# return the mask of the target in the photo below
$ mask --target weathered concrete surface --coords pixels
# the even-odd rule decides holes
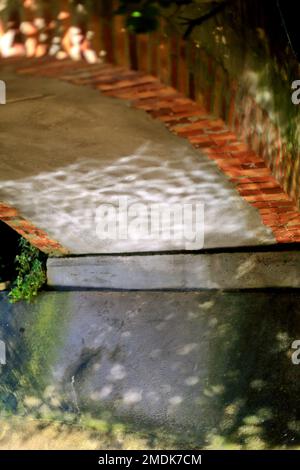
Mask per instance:
[[[4,67],[0,73],[7,86],[7,105],[1,106],[0,179],[0,199],[17,207],[22,214],[75,254],[86,253],[98,253],[154,251],[186,248],[184,240],[99,240],[96,234],[96,209],[103,203],[116,203],[119,197],[127,196],[129,204],[133,202],[152,203],[186,203],[199,202],[205,204],[205,247],[217,247],[255,245],[274,243],[272,232],[264,226],[256,210],[248,205],[214,163],[193,149],[187,141],[173,135],[160,123],[149,117],[146,113],[129,108],[125,103],[102,96],[98,91],[53,80],[15,75]]]
[[[170,434],[176,430],[189,447],[220,446],[228,443],[255,448],[289,445],[295,446],[300,444],[299,410],[300,402],[300,368],[291,363],[292,341],[300,338],[300,295],[298,291],[275,293],[224,293],[220,292],[200,293],[131,293],[67,292],[42,294],[35,305],[8,305],[3,297],[0,303],[0,338],[7,343],[7,365],[1,367],[1,410],[5,411],[29,413],[40,418],[78,413],[83,422],[87,414],[95,420],[116,416],[134,424],[138,428],[162,425]]]
[[[216,253],[148,255],[76,257],[64,258],[49,258],[47,262],[47,269],[48,285],[56,288],[83,289],[91,288],[100,289],[146,290],[161,289],[236,289],[284,287],[300,288],[300,253],[296,251],[276,251],[274,252],[227,252]]]

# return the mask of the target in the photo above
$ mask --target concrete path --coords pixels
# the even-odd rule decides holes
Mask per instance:
[[[234,186],[212,161],[194,149],[188,141],[173,135],[159,122],[151,118],[143,111],[131,109],[126,102],[102,96],[98,91],[61,82],[57,80],[17,75],[7,66],[0,71],[1,77],[7,83],[7,104],[0,107],[1,121],[0,200],[8,203],[15,207],[27,218],[74,254],[88,254],[177,250],[186,249],[186,240],[102,240],[97,237],[97,209],[101,204],[118,203],[120,197],[130,203],[139,202],[148,204],[165,203],[205,203],[205,248],[269,244],[275,241],[270,229],[264,226],[257,211],[241,198]]]

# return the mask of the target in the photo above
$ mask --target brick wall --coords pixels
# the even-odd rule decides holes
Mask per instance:
[[[248,143],[250,147],[262,156],[279,183],[300,208],[300,191],[299,176],[300,160],[298,130],[300,123],[299,111],[291,102],[291,81],[300,77],[299,67],[287,49],[287,41],[276,9],[257,0],[236,0],[233,10],[226,11],[195,30],[192,36],[187,41],[183,40],[181,31],[162,21],[158,31],[150,34],[134,35],[127,32],[124,25],[124,18],[120,16],[113,16],[114,1],[101,0],[98,12],[85,16],[86,30],[93,31],[92,47],[107,61],[155,75],[164,83],[172,86],[205,106],[209,112],[225,121],[227,125]],[[68,8],[68,2],[58,1],[64,11]],[[218,33],[221,39],[222,46],[213,40]],[[73,12],[71,17],[73,22],[77,20]]]
[[[227,125],[248,143],[252,149],[262,156],[278,181],[300,208],[300,195],[299,172],[300,161],[298,136],[296,132],[297,124],[300,124],[299,112],[291,102],[291,82],[298,77],[299,68],[288,51],[285,57],[285,63],[281,70],[276,68],[283,57],[277,57],[271,49],[275,47],[275,52],[284,50],[286,39],[279,23],[274,25],[273,34],[281,38],[276,45],[268,43],[268,51],[264,51],[264,60],[269,64],[271,72],[261,92],[259,84],[257,89],[247,82],[247,75],[251,70],[247,63],[235,68],[223,63],[217,51],[215,55],[194,38],[184,41],[181,35],[172,31],[163,22],[159,31],[148,35],[129,36],[124,27],[124,21],[122,17],[111,18],[109,34],[105,34],[103,42],[104,49],[110,50],[111,44],[115,45],[108,58],[116,63],[156,75],[164,83],[169,84],[202,104],[214,115],[223,119]],[[254,9],[251,19],[253,31],[255,28],[255,14],[265,20],[268,16],[271,22],[273,18]],[[261,101],[259,94],[267,93],[271,96],[270,102],[265,105]],[[247,53],[251,60],[251,54],[255,55],[259,52],[249,43]],[[245,16],[244,21],[249,20],[244,4],[238,14]],[[294,123],[292,131],[287,132],[285,121]],[[242,55],[244,48],[237,50],[232,46],[232,54]],[[282,95],[282,106],[276,102],[276,95]],[[280,75],[286,72],[289,68],[289,75],[282,81]],[[253,67],[256,74],[260,74],[259,63]],[[272,84],[277,81],[281,81],[279,89]],[[104,29],[101,18],[97,26]],[[253,9],[254,4],[250,2]]]

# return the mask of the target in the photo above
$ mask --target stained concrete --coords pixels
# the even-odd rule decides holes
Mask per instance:
[[[0,153],[0,199],[17,207],[22,214],[75,254],[174,250],[186,249],[186,240],[158,239],[100,240],[96,232],[97,222],[96,211],[100,204],[117,203],[120,197],[127,197],[128,203],[139,202],[148,204],[167,203],[205,203],[204,247],[221,247],[268,244],[275,242],[271,231],[263,225],[257,211],[245,202],[215,164],[193,148],[187,141],[171,134],[163,125],[143,112],[131,109],[127,103],[102,96],[99,92],[88,87],[80,87],[50,79],[22,76],[17,76],[6,67],[0,70],[0,77],[7,84],[7,104],[0,107],[1,125]]]
[[[1,367],[1,413],[28,414],[40,419],[70,419],[73,414],[84,424],[88,416],[95,420],[123,419],[137,430],[155,430],[162,426],[166,435],[178,434],[185,447],[225,446],[229,444],[253,448],[268,448],[287,445],[296,446],[300,444],[299,410],[300,385],[300,368],[291,362],[292,342],[300,337],[300,297],[298,291],[285,292],[226,293],[218,292],[161,293],[151,292],[134,293],[82,292],[43,293],[33,305],[20,304],[8,305],[3,295],[0,301],[0,338],[7,344],[7,365]]]

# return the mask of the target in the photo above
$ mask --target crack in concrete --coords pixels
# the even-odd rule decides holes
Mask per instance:
[[[47,98],[55,96],[56,95],[49,94],[45,94],[47,95],[35,95],[27,97],[23,97],[9,100],[6,101],[6,104],[14,104],[20,102],[36,100],[41,99]]]

